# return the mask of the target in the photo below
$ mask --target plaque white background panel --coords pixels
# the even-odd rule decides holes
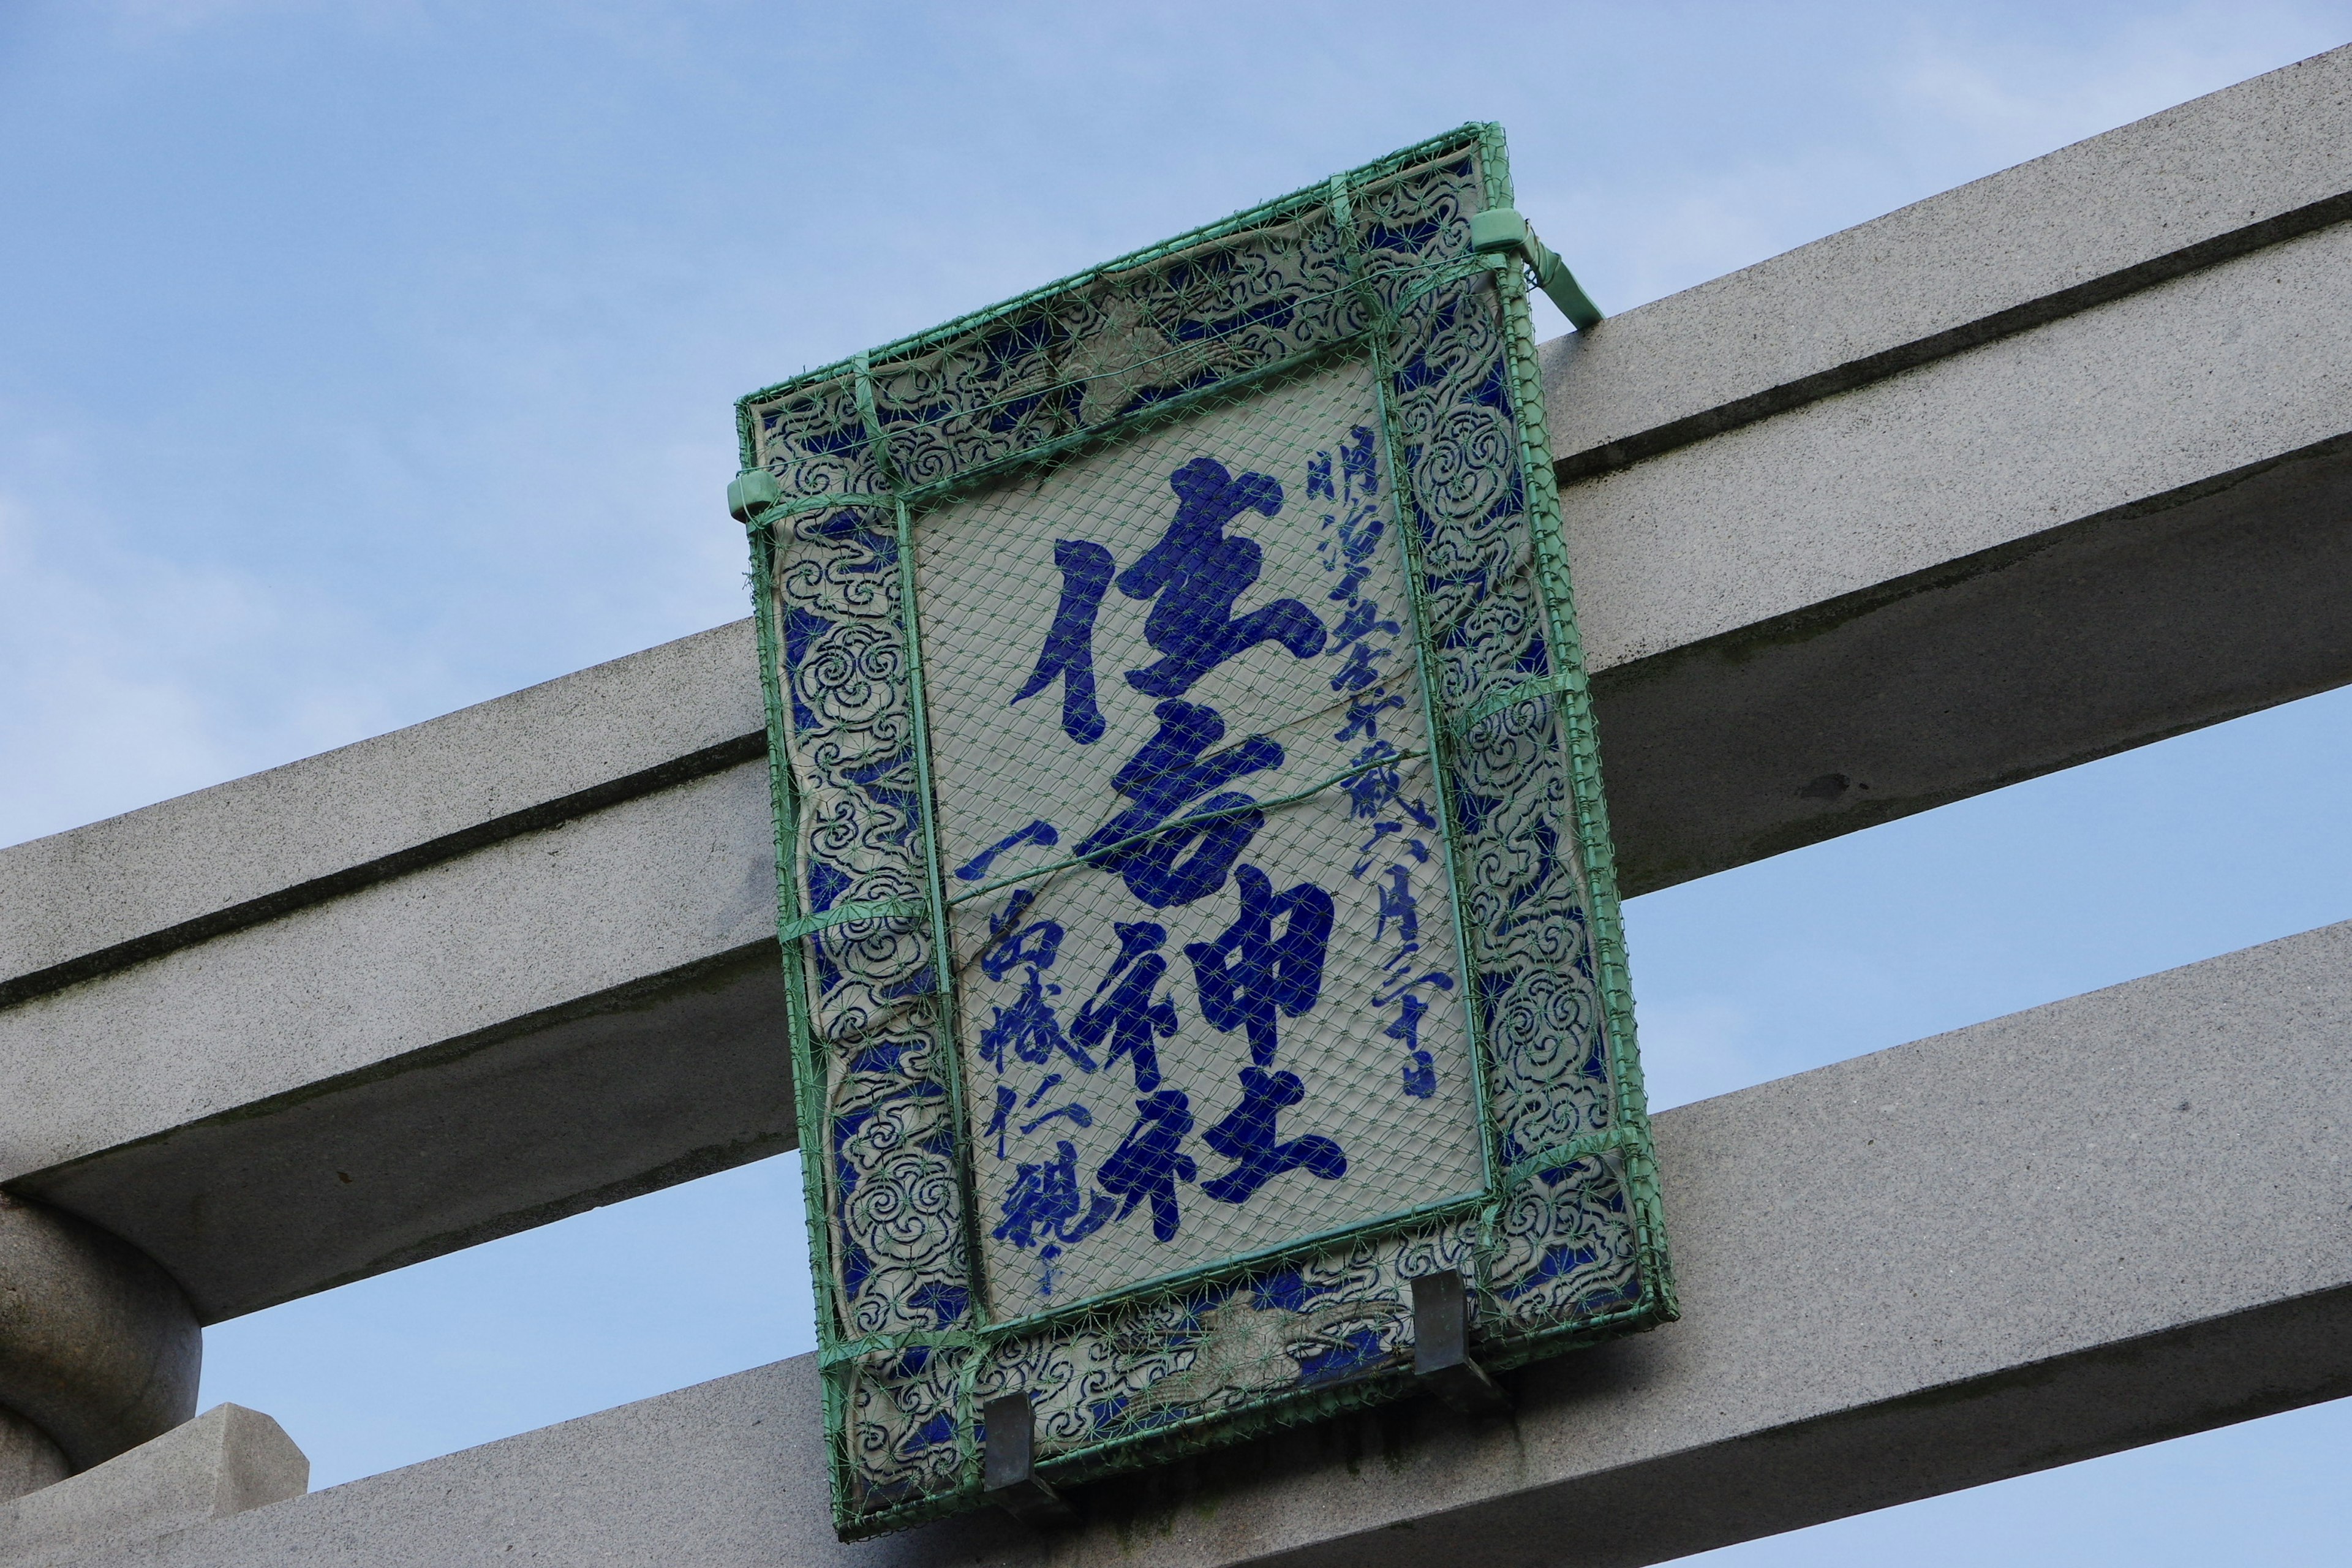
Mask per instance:
[[[955,921],[964,1080],[983,1216],[983,1272],[997,1313],[1011,1318],[1476,1190],[1482,1176],[1458,965],[1432,786],[1399,553],[1369,368],[1356,360],[924,515],[916,532],[937,796],[950,897],[1069,858],[1127,803],[1114,779],[1165,728],[1167,705],[1181,702],[1214,789],[1168,790],[1177,816],[1224,792],[1273,803],[1398,753],[1412,760],[1228,823],[1237,876],[1188,900],[1182,872],[1223,846],[1197,841],[1173,863],[1175,901],[1155,907],[1114,869],[1080,864],[960,905]],[[1137,689],[1164,660],[1150,638],[1155,604],[1109,584],[1092,622],[1095,729],[1082,719],[1071,734],[1067,672],[1023,699],[1055,625],[1073,543],[1098,545],[1124,575],[1168,536],[1181,505],[1175,481],[1213,486],[1221,475],[1253,499],[1222,530],[1263,550],[1259,574],[1229,614],[1319,627],[1320,648],[1304,657],[1273,636],[1217,662],[1176,698]],[[1333,916],[1314,1002],[1296,1014],[1276,1008],[1272,1060],[1254,1063],[1250,1029],[1210,1021],[1189,948],[1233,968],[1246,956],[1213,950],[1241,912],[1238,868],[1255,867],[1277,901],[1302,887],[1328,893]],[[1199,1136],[1237,1111],[1251,1067],[1296,1078],[1300,1099],[1276,1116],[1277,1146],[1304,1160],[1256,1183],[1201,1146]],[[1186,1180],[1171,1172],[1155,1196],[1103,1192],[1096,1179],[1133,1128],[1154,1111],[1190,1118]],[[1067,1182],[1080,1206],[1048,1224],[1020,1224],[1024,1195]],[[1087,1007],[1116,1020],[1091,1047],[1071,1037]],[[1166,972],[1146,989],[1132,976],[1157,958]]]

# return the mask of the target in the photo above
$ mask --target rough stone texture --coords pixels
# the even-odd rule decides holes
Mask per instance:
[[[2352,398],[2352,299],[2341,283],[2352,249],[2352,226],[2343,224],[2134,294],[2128,298],[1570,488],[1562,503],[1579,589],[1580,628],[1593,663],[1604,668],[1715,637],[2281,456],[2346,433]]]
[[[1573,471],[1669,447],[2158,280],[2172,269],[2270,243],[2303,226],[2352,216],[2352,48],[2347,47],[2229,88],[1826,237],[1547,345],[1546,392],[1553,447]]]
[[[0,1072],[12,1081],[12,1102],[0,1126],[0,1180],[114,1228],[172,1270],[208,1322],[791,1146],[792,1109],[775,943],[772,852],[764,766],[750,764],[618,805],[0,1012]]]
[[[1629,888],[1654,889],[2352,680],[2352,300],[2336,283],[2352,249],[2352,226],[2339,226],[1567,489],[1564,499],[1584,630],[1594,651],[1596,703],[1622,864]]]
[[[121,1230],[189,1283],[199,1317],[208,1323],[787,1150],[796,1143],[778,955],[772,942],[521,1019],[436,1049],[215,1116],[12,1184]],[[186,1202],[158,1205],[157,1193],[184,1194]]]
[[[70,1474],[72,1468],[60,1449],[35,1426],[5,1408],[0,1408],[0,1501],[48,1486]]]
[[[77,1217],[22,1198],[0,1194],[0,1405],[37,1428],[77,1470],[97,1465],[187,1420],[194,1409],[201,1363],[201,1335],[187,1300],[171,1279],[132,1247]]]
[[[2352,1393],[2352,923],[2288,939],[1666,1113],[1656,1130],[1685,1321],[1515,1373],[1516,1417],[1475,1425],[1423,1402],[1324,1425],[1080,1494],[1090,1521],[1074,1533],[1041,1538],[988,1514],[845,1548],[829,1532],[813,1358],[803,1357],[330,1490],[104,1558],[170,1568],[493,1563],[532,1559],[596,1568],[675,1563],[917,1568],[1001,1564],[1418,1568],[1432,1556],[1520,1567],[1644,1563]]]
[[[0,1568],[54,1568],[120,1547],[302,1495],[308,1489],[310,1464],[272,1417],[233,1404],[223,1404],[172,1431],[68,1480],[0,1506]]]
[[[2341,50],[2116,132],[1614,321],[1593,334],[1555,412],[1557,449],[1573,452],[1583,398],[1673,422],[1665,391],[1736,403],[1788,374],[1815,400],[1570,486],[1565,501],[1625,887],[1636,893],[2352,679],[2352,295],[2333,285],[2352,252],[2346,226],[2310,227],[2347,188],[2352,55]],[[0,939],[0,1182],[97,1220],[167,1264],[209,1321],[788,1146],[791,1105],[772,947],[763,770],[740,758],[759,712],[747,631],[739,624],[278,772],[1,855]],[[1807,366],[1892,353],[1973,310],[2010,323],[1973,346],[1832,395]],[[1601,348],[1643,332],[1685,357],[1659,381],[1647,352],[1612,362]],[[1732,367],[1716,383],[1686,374],[1692,354]],[[2208,243],[2231,233],[2264,249],[2226,257]],[[2039,288],[2032,325],[2006,313]]]

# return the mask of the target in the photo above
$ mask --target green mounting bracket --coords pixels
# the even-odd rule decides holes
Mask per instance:
[[[756,523],[761,515],[782,500],[782,489],[772,472],[764,468],[752,468],[740,472],[730,482],[728,489],[728,510],[735,519],[748,526]]]
[[[1604,319],[1559,256],[1541,242],[1521,215],[1513,208],[1495,208],[1475,215],[1471,220],[1471,245],[1477,254],[1517,251],[1533,274],[1536,284],[1557,305],[1579,331],[1588,331]]]

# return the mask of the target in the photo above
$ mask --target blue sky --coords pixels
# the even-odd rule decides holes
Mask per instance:
[[[1606,310],[1622,310],[2352,37],[2352,4],[1396,5],[458,5],[247,0],[12,0],[0,12],[0,844],[55,831],[418,720],[743,614],[740,534],[722,511],[734,395],[1307,183],[1473,117],[1509,127],[1521,203]],[[2352,693],[2322,697],[1636,901],[1629,915],[1646,1056],[1662,1105],[1714,1093],[2352,915],[2352,843],[2335,807],[2352,752]],[[278,1415],[331,1483],[799,1352],[812,1342],[791,1159],[738,1171],[225,1325],[210,1334],[206,1392]],[[1725,1563],[2324,1561],[2340,1553],[2352,1410],[2328,1406],[1720,1552]]]

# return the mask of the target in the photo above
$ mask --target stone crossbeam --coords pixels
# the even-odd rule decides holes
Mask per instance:
[[[2340,50],[2168,111],[1622,316],[1548,352],[1553,436],[1627,890],[1642,892],[2352,679],[2352,50]],[[792,1146],[758,704],[748,631],[723,627],[373,741],[0,854],[0,1184],[94,1221],[154,1257],[210,1322]]]
[[[1158,1568],[1418,1568],[1433,1558],[1516,1568],[1628,1568],[2352,1393],[2352,1176],[2343,1152],[2352,1117],[2352,925],[2345,923],[1664,1113],[1656,1136],[1685,1320],[1510,1375],[1516,1416],[1474,1424],[1425,1399],[1324,1424],[1086,1491],[1080,1528],[1040,1536],[991,1512],[850,1547],[833,1540],[814,1358],[802,1357],[189,1530],[97,1563],[162,1568],[453,1568],[531,1560],[586,1567],[1113,1568],[1146,1560]]]

